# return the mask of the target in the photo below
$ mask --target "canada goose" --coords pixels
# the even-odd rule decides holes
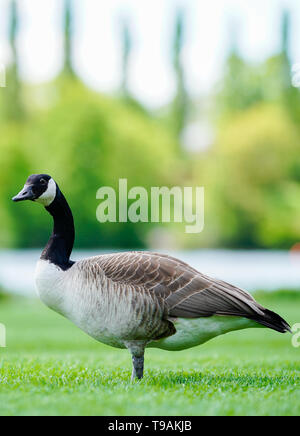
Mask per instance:
[[[154,347],[169,350],[183,350],[203,343],[217,336],[231,331],[253,327],[264,326],[282,333],[290,331],[289,325],[279,315],[264,308],[253,299],[247,292],[225,282],[205,276],[184,262],[166,255],[147,252],[130,252],[102,255],[75,262],[70,260],[75,234],[72,212],[64,196],[56,183],[48,174],[30,175],[22,191],[12,199],[16,202],[30,200],[41,203],[52,216],[54,221],[53,232],[37,264],[35,279],[38,293],[41,299],[47,306],[68,318],[89,335],[101,342],[119,348],[127,348],[131,352],[133,364],[132,378],[143,378],[144,352],[146,347]]]

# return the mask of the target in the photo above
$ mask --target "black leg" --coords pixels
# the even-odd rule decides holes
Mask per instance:
[[[135,378],[140,379],[144,378],[143,377],[144,363],[144,358],[145,348],[147,344],[147,341],[133,340],[135,341],[124,341],[124,344],[129,351],[130,351],[132,358],[133,367],[131,380],[133,381]]]
[[[133,381],[135,378],[135,377],[139,379],[143,378],[144,362],[144,355],[137,357],[133,355],[132,356],[133,368],[131,380]]]

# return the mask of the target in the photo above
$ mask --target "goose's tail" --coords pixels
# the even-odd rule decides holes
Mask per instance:
[[[276,313],[267,309],[263,308],[262,309],[263,314],[257,314],[254,316],[250,318],[254,321],[255,321],[264,326],[279,332],[282,333],[290,332],[291,334],[291,329],[289,324],[281,317]]]

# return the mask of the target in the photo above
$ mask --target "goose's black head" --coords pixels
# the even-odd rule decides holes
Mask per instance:
[[[25,184],[23,189],[12,199],[14,202],[18,202],[28,200],[38,202],[47,207],[54,201],[58,192],[58,188],[54,180],[48,175],[46,174],[30,175]]]

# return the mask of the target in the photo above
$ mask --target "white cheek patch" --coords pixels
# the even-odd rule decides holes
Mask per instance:
[[[39,197],[35,200],[36,202],[40,203],[46,207],[50,205],[54,200],[56,196],[56,185],[55,181],[51,178],[48,183],[48,186],[46,191]]]

